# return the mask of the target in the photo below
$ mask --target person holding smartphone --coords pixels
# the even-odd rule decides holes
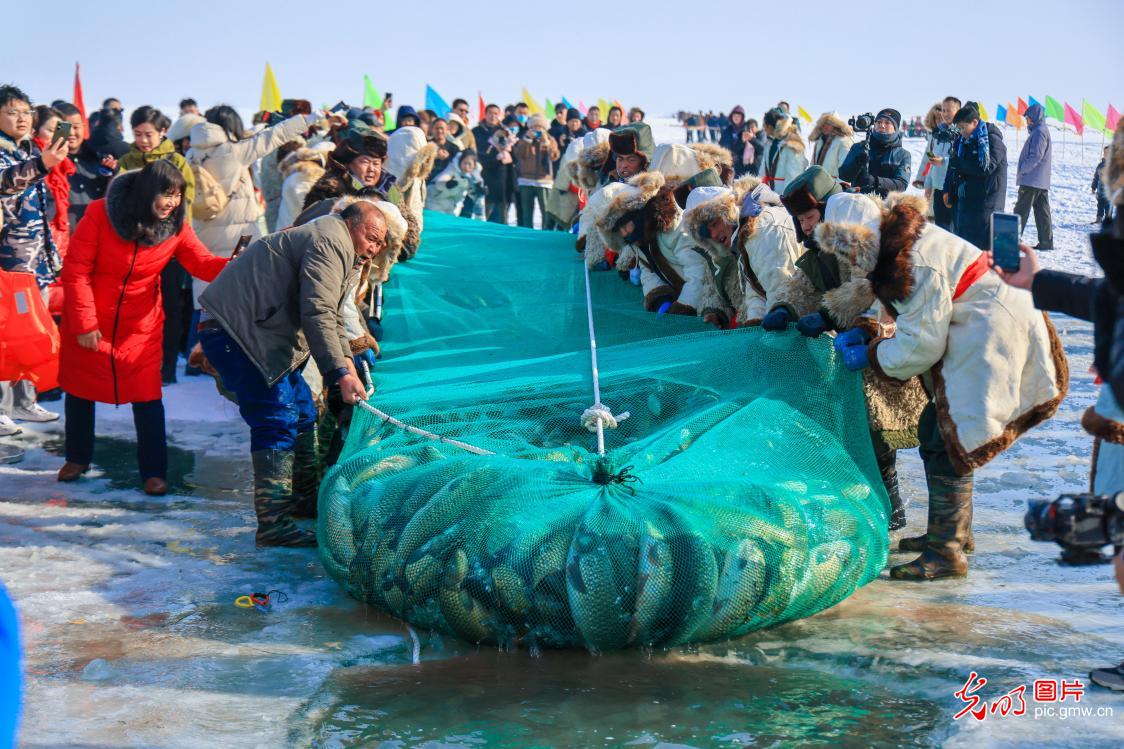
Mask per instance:
[[[546,196],[553,183],[553,163],[561,157],[557,143],[547,132],[548,123],[544,115],[537,114],[530,116],[525,134],[514,146],[512,153],[517,165],[518,174],[517,179],[519,200],[521,207],[519,215],[521,227],[533,228],[534,207],[537,203],[542,219],[542,229],[549,230],[553,228],[553,219],[546,211]]]
[[[52,204],[48,210],[49,224],[60,258],[64,258],[70,230],[68,216],[70,187],[69,178],[77,169],[69,159],[65,158],[50,169],[46,177],[45,181]],[[70,123],[64,121],[61,113],[52,107],[41,105],[35,108],[35,118],[33,143],[41,152],[56,143],[66,144],[70,131]]]
[[[1035,309],[1029,297],[1009,287],[990,266],[990,258],[977,247],[927,221],[927,203],[922,196],[893,193],[883,204],[881,220],[872,224],[843,223],[830,215],[815,231],[821,249],[852,266],[851,279],[837,293],[852,298],[854,309],[863,309],[877,300],[895,317],[892,331],[877,324],[853,327],[836,337],[834,344],[848,370],[871,368],[881,375],[903,381],[920,374],[930,399],[920,418],[919,437],[929,494],[927,533],[900,541],[900,551],[921,551],[916,560],[890,568],[891,579],[924,580],[966,576],[969,564],[965,552],[971,548],[973,472],[1004,452],[1021,434],[1053,416],[1068,389],[1069,372],[1062,344],[1047,316]]]
[[[926,120],[930,133],[925,156],[914,179],[914,186],[924,189],[931,199],[934,223],[944,229],[952,231],[952,211],[950,205],[945,199],[945,183],[948,170],[952,143],[956,132],[952,125],[953,119],[961,106],[960,100],[953,96],[946,96],[939,105],[935,105],[931,120]]]

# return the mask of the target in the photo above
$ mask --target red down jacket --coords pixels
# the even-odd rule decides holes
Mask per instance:
[[[212,254],[198,239],[187,221],[176,235],[148,247],[122,238],[109,221],[105,198],[93,201],[74,231],[61,277],[66,295],[61,327],[60,384],[64,391],[88,400],[116,404],[151,401],[161,399],[161,372],[164,317],[159,276],[173,255],[190,274],[207,282],[215,279],[229,260]],[[76,336],[100,329],[102,338],[96,351],[80,347]]]

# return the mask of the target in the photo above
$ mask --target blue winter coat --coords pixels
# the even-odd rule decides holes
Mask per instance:
[[[1017,169],[1017,185],[1021,187],[1030,187],[1048,190],[1051,182],[1052,146],[1051,138],[1043,116],[1043,106],[1036,104],[1029,107],[1026,112],[1029,134],[1020,154]]]

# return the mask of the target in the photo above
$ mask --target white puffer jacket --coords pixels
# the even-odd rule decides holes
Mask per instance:
[[[318,120],[319,115],[297,115],[239,141],[230,141],[221,126],[206,122],[195,125],[190,134],[191,147],[186,155],[189,164],[205,169],[224,189],[229,191],[230,199],[224,211],[212,220],[193,220],[193,226],[199,238],[213,254],[229,258],[241,236],[248,235],[254,240],[262,235],[263,208],[254,188],[249,168],[266,155],[305,132]],[[195,308],[199,309],[198,298],[208,284],[195,279],[193,283]]]

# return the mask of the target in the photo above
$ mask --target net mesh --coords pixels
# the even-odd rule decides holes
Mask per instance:
[[[593,402],[583,267],[570,235],[510,228],[426,213],[424,253],[395,269],[382,318],[387,335],[371,404],[410,425],[493,452],[483,456],[409,433],[357,408],[342,455],[322,484],[318,530],[322,561],[350,594],[408,622],[475,642],[600,649],[681,644],[732,637],[829,608],[877,575],[887,559],[887,499],[872,452],[859,376],[843,369],[828,340],[749,329],[718,332],[696,319],[645,313],[638,289],[609,272],[591,276],[603,404],[628,418],[605,434],[607,456],[598,457],[595,436],[581,425],[581,415]]]

